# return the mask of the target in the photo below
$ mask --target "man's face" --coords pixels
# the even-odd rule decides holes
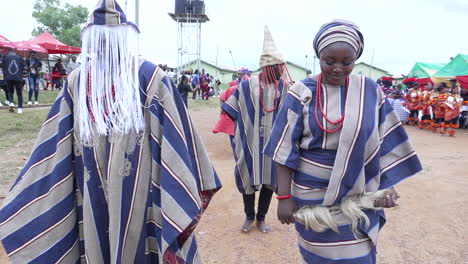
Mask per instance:
[[[75,62],[76,62],[76,57],[72,57],[72,61]]]
[[[280,67],[280,65],[274,65],[272,66],[273,68],[276,80],[279,80],[283,74],[283,69],[284,68]]]

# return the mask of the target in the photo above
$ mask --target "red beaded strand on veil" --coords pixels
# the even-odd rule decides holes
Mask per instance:
[[[259,75],[259,91],[260,103],[264,111],[269,113],[274,111],[278,108],[279,104],[279,81],[276,77],[275,71],[272,66],[264,66],[262,71]],[[273,108],[269,109],[265,106],[263,97],[263,93],[262,82],[264,86],[270,84],[274,84],[275,90],[275,95],[274,104]],[[285,85],[285,82],[293,82],[289,72],[287,68],[284,64],[278,64],[280,75],[286,74],[286,80],[283,80],[283,85]]]

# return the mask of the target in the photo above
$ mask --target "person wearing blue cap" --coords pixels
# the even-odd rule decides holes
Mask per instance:
[[[12,263],[200,263],[199,253],[193,232],[213,195],[221,186],[200,136],[190,118],[176,87],[164,71],[151,62],[139,59],[138,46],[138,27],[129,21],[115,0],[101,0],[81,33],[82,43],[81,66],[69,74],[68,85],[60,93],[43,125],[31,155],[0,209],[0,238]]]

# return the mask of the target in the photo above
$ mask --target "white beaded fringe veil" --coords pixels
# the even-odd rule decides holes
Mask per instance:
[[[92,146],[94,137],[112,133],[127,134],[133,131],[137,133],[144,129],[144,122],[140,98],[138,70],[139,62],[139,43],[138,32],[130,25],[107,26],[103,25],[92,25],[82,31],[82,47],[78,102],[78,113],[81,143]]]

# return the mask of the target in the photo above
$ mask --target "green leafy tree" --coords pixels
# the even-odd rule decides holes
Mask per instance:
[[[50,32],[53,35],[60,41],[68,45],[75,46],[80,46],[80,26],[85,23],[88,16],[88,9],[80,5],[74,5],[68,4],[62,5],[60,0],[36,0],[33,8],[34,10],[32,15],[40,25],[33,30],[32,35],[36,36],[46,31]]]

